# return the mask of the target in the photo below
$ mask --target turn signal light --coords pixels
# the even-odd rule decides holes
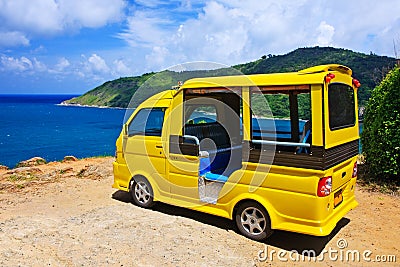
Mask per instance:
[[[317,194],[320,198],[321,197],[329,196],[332,190],[332,177],[330,176],[328,177],[324,177],[320,179],[318,183]]]
[[[325,78],[325,82],[328,83],[333,79],[335,78],[335,75],[332,73],[330,73],[326,75]]]
[[[358,88],[362,85],[361,84],[357,79],[353,79],[352,82],[355,87]]]
[[[357,177],[358,173],[358,167],[357,162],[355,162],[353,167],[352,178]]]

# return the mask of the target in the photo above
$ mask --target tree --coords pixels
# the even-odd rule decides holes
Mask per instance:
[[[400,125],[400,72],[399,65],[389,72],[385,78],[373,91],[365,111],[364,123],[364,127],[361,139],[363,147],[363,151],[366,157],[366,162],[371,179],[378,181],[393,181],[398,185],[400,181],[400,137],[399,133]]]

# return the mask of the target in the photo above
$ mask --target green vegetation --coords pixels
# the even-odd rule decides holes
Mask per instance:
[[[368,171],[368,180],[382,182],[387,184],[394,183],[400,185],[400,137],[399,133],[400,125],[400,71],[399,67],[395,67],[377,87],[373,90],[371,99],[370,99],[366,108],[364,120],[364,127],[361,140],[363,145],[363,151],[366,157],[366,164]]]
[[[8,180],[12,182],[27,181],[36,180],[38,177],[36,175],[28,173],[24,174],[14,174],[9,176],[8,179]]]
[[[285,55],[281,55],[277,56],[273,55],[263,56],[258,60],[244,64],[233,66],[234,69],[221,69],[209,71],[189,71],[179,72],[165,71],[157,73],[146,73],[141,76],[121,78],[107,82],[99,86],[79,97],[66,101],[66,103],[73,104],[118,107],[135,107],[142,101],[152,95],[163,90],[168,89],[177,84],[178,81],[185,81],[191,78],[196,77],[231,75],[239,74],[239,72],[246,74],[251,74],[298,71],[302,69],[317,65],[335,63],[345,65],[349,67],[353,70],[353,76],[362,82],[362,86],[358,93],[360,106],[365,105],[370,96],[371,91],[383,78],[389,69],[393,68],[395,62],[394,58],[383,56],[379,56],[372,54],[368,55],[361,53],[354,52],[350,50],[327,47],[315,47],[311,48],[300,48]],[[280,112],[279,107],[280,103],[271,104],[271,109]],[[132,97],[137,92],[134,103],[129,103]],[[302,109],[302,103],[307,100],[299,100],[299,105]],[[279,114],[280,118],[286,116],[286,114]],[[143,90],[136,91],[141,85]]]
[[[254,94],[251,99],[252,105],[252,109],[253,113],[257,116],[263,117],[286,118],[290,117],[289,96],[285,94],[270,94],[265,96],[258,94]],[[310,112],[311,108],[310,94],[308,93],[298,94],[299,116],[300,119],[309,120],[311,116]],[[269,111],[265,105],[264,98],[266,98],[269,106]]]

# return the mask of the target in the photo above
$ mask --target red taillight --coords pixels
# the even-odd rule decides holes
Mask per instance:
[[[352,82],[355,87],[358,88],[362,85],[361,84],[357,79],[353,79]]]
[[[335,78],[335,75],[332,73],[330,73],[326,75],[325,78],[325,82],[328,83],[333,79]]]
[[[358,167],[357,162],[355,162],[353,167],[352,178],[353,178],[357,177],[358,173]]]
[[[332,190],[332,177],[330,176],[328,177],[324,177],[319,180],[318,184],[317,195],[320,197],[324,197],[330,195],[330,194]]]

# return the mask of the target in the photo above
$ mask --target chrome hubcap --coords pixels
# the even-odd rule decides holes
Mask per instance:
[[[241,223],[243,227],[246,231],[252,235],[258,235],[262,233],[263,233],[266,228],[266,220],[262,212],[258,209],[254,207],[249,207],[244,210],[243,211],[241,215]]]
[[[151,196],[150,191],[148,187],[144,182],[140,181],[141,182],[136,183],[135,188],[135,194],[136,198],[141,204],[145,204],[149,201]]]

